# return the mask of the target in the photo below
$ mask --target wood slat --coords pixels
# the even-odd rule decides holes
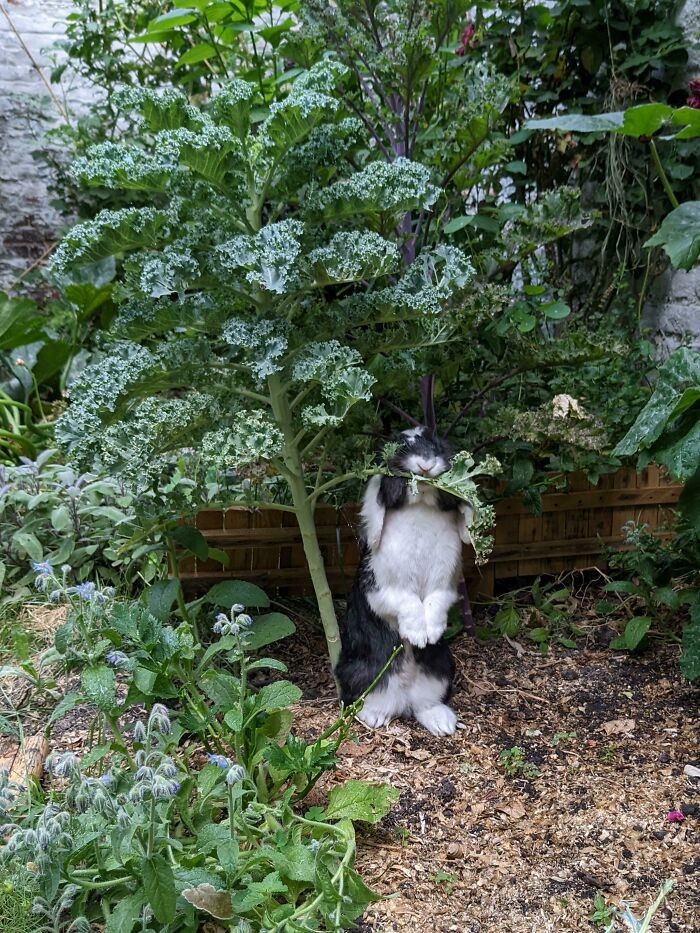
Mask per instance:
[[[672,508],[683,487],[670,481],[664,472],[651,465],[638,474],[630,468],[600,477],[597,487],[592,487],[581,472],[566,477],[568,491],[543,495],[541,516],[532,516],[519,496],[496,502],[495,548],[486,568],[475,568],[471,549],[465,549],[464,563],[471,593],[492,594],[497,579],[559,572],[570,569],[603,566],[601,555],[606,546],[624,547],[621,527],[628,519],[644,523],[662,538],[669,536],[661,528],[673,514]],[[211,546],[223,549],[230,557],[230,567],[224,568],[216,561],[199,562],[187,554],[180,559],[182,577],[191,588],[230,578],[246,579],[283,590],[286,595],[312,595],[301,537],[293,513],[268,509],[250,511],[239,507],[226,510],[205,509],[197,517],[196,524]],[[320,506],[315,513],[319,540],[334,593],[339,596],[347,595],[359,560],[358,505],[351,504],[337,510],[329,506]]]

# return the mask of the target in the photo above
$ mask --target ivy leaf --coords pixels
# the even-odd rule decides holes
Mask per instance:
[[[689,270],[697,261],[700,254],[700,201],[688,201],[673,210],[664,219],[659,229],[644,245],[648,247],[655,246],[662,246],[674,267]]]
[[[639,616],[629,620],[622,635],[614,639],[610,643],[610,648],[617,650],[624,650],[633,651],[638,647],[650,628],[651,626],[651,618],[644,616]]]
[[[349,780],[344,784],[333,788],[329,794],[329,801],[324,813],[324,820],[338,820],[345,819],[356,820],[372,823],[377,823],[387,814],[400,795],[399,791],[387,784],[372,784],[359,780]]]
[[[155,917],[162,924],[168,924],[175,919],[177,894],[172,868],[162,856],[155,855],[143,861],[143,878],[144,890]]]
[[[110,711],[113,707],[116,699],[115,680],[115,672],[104,664],[86,667],[81,674],[81,686],[87,700],[103,711]]]

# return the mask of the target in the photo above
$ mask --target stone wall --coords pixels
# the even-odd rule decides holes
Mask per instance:
[[[665,355],[684,344],[700,349],[700,264],[696,264],[690,271],[668,269],[652,285],[644,310],[642,325],[654,331],[660,354]],[[686,0],[679,13],[678,22],[684,30],[689,49],[688,79],[700,77],[700,0]]]
[[[49,206],[48,175],[46,168],[32,158],[32,152],[39,144],[46,129],[62,120],[58,108],[52,101],[47,88],[2,11],[6,11],[30,52],[48,77],[50,66],[46,50],[63,33],[65,17],[73,7],[72,0],[0,0],[0,153],[0,289],[7,289],[56,239],[62,225],[61,217]]]

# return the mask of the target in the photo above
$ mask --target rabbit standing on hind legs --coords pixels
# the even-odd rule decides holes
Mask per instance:
[[[343,703],[351,703],[370,686],[400,642],[404,648],[373,692],[367,697],[358,718],[370,727],[383,726],[397,716],[413,716],[434,735],[452,735],[457,725],[456,715],[447,704],[451,693],[455,665],[444,636],[449,608],[457,601],[462,563],[462,543],[469,543],[470,505],[425,483],[418,482],[416,492],[411,490],[409,480],[401,476],[376,476],[369,480],[362,501],[363,542],[361,560],[349,599],[341,633],[342,649],[336,671]],[[450,458],[446,446],[426,428],[418,427],[401,433],[399,447],[389,466],[397,471],[433,478],[450,469]]]

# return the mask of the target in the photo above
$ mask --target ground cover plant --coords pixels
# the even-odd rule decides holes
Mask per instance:
[[[97,921],[108,930],[129,933],[132,929],[195,930],[208,917],[239,933],[252,930],[299,931],[317,929],[346,930],[376,897],[353,869],[356,851],[353,821],[378,822],[398,796],[390,787],[358,781],[335,785],[325,807],[305,807],[303,802],[323,774],[332,769],[359,705],[349,708],[314,741],[307,742],[294,733],[291,706],[302,694],[290,681],[274,679],[255,690],[250,679],[264,670],[284,674],[285,665],[256,651],[295,628],[286,617],[267,614],[254,619],[238,604],[216,615],[209,646],[198,643],[188,622],[172,628],[164,594],[147,603],[115,600],[114,591],[88,582],[69,586],[69,567],[56,572],[46,561],[34,564],[37,588],[55,604],[66,604],[67,614],[44,661],[53,665],[54,676],[78,675],[77,689],[66,693],[48,720],[47,733],[75,706],[87,705],[94,718],[83,756],[56,747],[46,762],[50,778],[45,789],[23,789],[0,772],[0,800],[4,842],[0,855],[11,884],[5,893],[20,922],[31,928],[30,903],[38,903],[59,929],[89,929]],[[206,605],[225,602],[232,593],[246,594],[259,607],[268,601],[258,588],[234,583],[207,596]],[[206,616],[200,603],[189,610]]]

